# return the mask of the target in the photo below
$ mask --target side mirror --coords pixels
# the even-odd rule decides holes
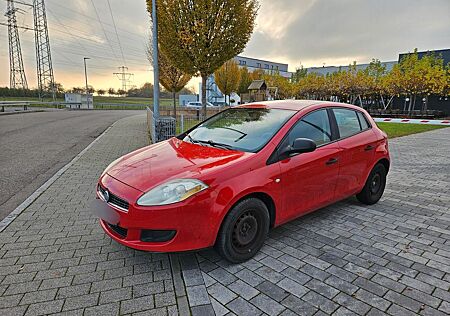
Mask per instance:
[[[316,148],[316,144],[313,140],[305,138],[298,138],[294,140],[293,144],[287,147],[283,151],[283,156],[288,156],[294,154],[304,153],[313,152]]]

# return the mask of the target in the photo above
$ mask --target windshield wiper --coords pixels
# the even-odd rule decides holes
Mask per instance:
[[[188,137],[190,142],[193,143],[199,143],[199,141],[193,138],[188,134],[187,133],[187,137]]]
[[[211,146],[216,147],[232,150],[233,148],[234,147],[227,144],[223,143],[215,142],[211,140],[206,140],[208,141],[202,140],[195,140],[198,142],[203,144],[207,144]]]
[[[190,142],[196,144],[204,144],[209,145],[214,147],[218,147],[231,150],[234,147],[224,143],[215,142],[211,140],[199,140],[195,139],[191,136],[188,133],[187,136]]]

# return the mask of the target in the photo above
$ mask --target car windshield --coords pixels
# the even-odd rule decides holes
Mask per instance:
[[[234,108],[226,110],[207,120],[185,135],[183,140],[189,142],[201,145],[217,147],[227,149],[249,152],[256,152],[266,145],[267,143],[274,135],[295,113],[296,111],[279,109]]]

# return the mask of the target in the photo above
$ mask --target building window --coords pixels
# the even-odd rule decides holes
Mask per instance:
[[[260,68],[261,68],[261,63],[257,63],[257,67]]]
[[[279,66],[276,66],[276,70],[279,70]]]
[[[268,69],[269,69],[269,65],[267,64],[265,64],[265,68]]]

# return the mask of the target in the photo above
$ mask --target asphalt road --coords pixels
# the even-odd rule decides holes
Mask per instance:
[[[10,115],[0,116],[0,220],[4,218],[41,185],[82,150],[109,126],[120,118],[143,113],[143,111],[118,111],[58,111]]]

